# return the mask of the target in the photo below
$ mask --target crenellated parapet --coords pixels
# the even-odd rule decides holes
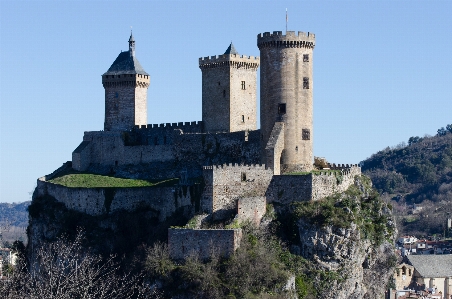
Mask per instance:
[[[299,31],[297,35],[295,31],[287,31],[285,36],[282,33],[282,31],[274,31],[273,33],[267,32],[262,34],[258,34],[257,39],[257,45],[259,49],[264,48],[270,47],[291,48],[308,48],[313,49],[315,45],[315,34],[308,32],[303,32]]]
[[[226,164],[219,165],[203,166],[204,171],[205,170],[259,170],[266,170],[266,166],[263,164],[248,164],[228,163],[224,163]]]
[[[260,58],[258,57],[242,55],[234,54],[225,54],[219,55],[199,58],[199,67],[202,69],[210,68],[223,67],[241,68],[257,70],[260,64]]]
[[[148,88],[150,83],[149,75],[137,74],[122,74],[118,75],[102,75],[102,83],[104,88],[111,87],[115,88],[118,87],[131,87]]]
[[[193,121],[191,122],[182,122],[172,123],[150,124],[138,126],[137,124],[134,128],[134,130],[139,131],[144,131],[148,132],[151,130],[161,131],[162,130],[172,130],[179,129],[183,132],[197,133],[201,133],[203,132],[204,122],[202,121]]]

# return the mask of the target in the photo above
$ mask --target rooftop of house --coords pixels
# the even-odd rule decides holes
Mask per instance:
[[[430,278],[439,277],[448,277],[452,276],[452,255],[409,255],[408,258],[410,264],[413,265],[422,277],[432,277]]]

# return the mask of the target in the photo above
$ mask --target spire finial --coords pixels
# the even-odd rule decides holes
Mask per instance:
[[[135,42],[132,32],[132,25],[131,28],[131,32],[129,40],[129,52],[131,57],[135,55]]]

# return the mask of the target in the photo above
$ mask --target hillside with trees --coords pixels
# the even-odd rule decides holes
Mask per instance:
[[[0,203],[0,247],[2,246],[9,247],[15,240],[26,241],[26,229],[28,225],[28,207],[32,201],[27,201],[20,203]]]
[[[399,234],[414,234],[418,235],[437,234],[443,236],[448,234],[446,227],[446,219],[452,217],[452,125],[448,124],[445,128],[440,128],[435,136],[413,136],[408,139],[408,144],[402,143],[394,147],[389,147],[373,155],[369,158],[361,162],[363,173],[370,177],[374,185],[382,196],[388,203],[391,199],[398,222]]]

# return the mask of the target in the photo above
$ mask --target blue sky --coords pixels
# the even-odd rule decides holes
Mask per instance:
[[[314,54],[314,154],[336,163],[357,163],[379,150],[408,140],[410,136],[434,135],[437,129],[452,122],[452,1],[318,1],[41,1],[0,1],[0,202],[28,201],[37,178],[53,171],[71,158],[71,153],[82,140],[83,131],[102,130],[104,118],[104,92],[100,78],[122,50],[127,50],[131,25],[136,41],[136,54],[143,67],[152,76],[148,93],[148,123],[159,123],[201,120],[201,72],[198,66],[198,57],[223,54],[231,40],[240,54],[259,56],[256,40],[257,34],[268,31],[285,31],[285,8],[289,13],[288,30],[307,31],[317,34]]]

